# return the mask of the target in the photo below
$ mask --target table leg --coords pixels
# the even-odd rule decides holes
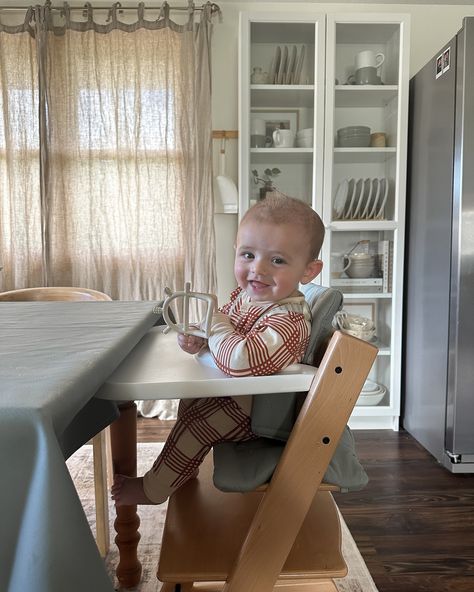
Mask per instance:
[[[116,570],[116,574],[121,587],[128,588],[134,587],[140,582],[142,570],[137,554],[137,548],[140,537],[138,530],[140,522],[136,505],[117,507],[114,527],[117,533],[115,541],[119,550],[119,562]],[[137,476],[137,468],[136,405],[131,401],[120,405],[120,416],[111,426],[111,434],[112,456],[114,472],[133,477]]]

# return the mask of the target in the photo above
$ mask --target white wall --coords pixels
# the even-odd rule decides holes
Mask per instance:
[[[215,24],[213,38],[213,71],[212,124],[214,130],[234,130],[238,128],[238,49],[239,11],[258,11],[274,13],[276,11],[334,13],[346,12],[395,13],[405,13],[411,15],[410,66],[410,78],[461,28],[463,16],[474,16],[474,5],[382,4],[343,3],[285,2],[229,2],[216,0],[222,9],[223,22]],[[218,291],[219,303],[225,302],[234,284],[232,267],[233,243],[237,224],[236,215],[221,214],[216,216],[217,268],[219,282]],[[236,140],[227,140],[226,145],[226,172],[237,184],[237,173],[238,157]],[[220,146],[220,140],[214,140],[214,171],[218,171],[218,153]]]

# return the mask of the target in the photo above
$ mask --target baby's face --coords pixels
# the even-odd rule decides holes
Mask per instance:
[[[305,232],[299,227],[291,223],[276,224],[249,219],[240,226],[237,237],[234,271],[236,279],[240,287],[248,293],[252,301],[267,301],[274,302],[297,294],[299,283],[307,283],[317,276],[321,269],[322,265],[320,261],[309,261],[309,242]]]

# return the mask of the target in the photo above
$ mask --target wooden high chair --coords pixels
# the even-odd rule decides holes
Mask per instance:
[[[248,493],[221,492],[213,485],[211,461],[205,462],[197,479],[192,479],[172,495],[169,501],[157,576],[163,583],[162,592],[220,591],[229,592],[268,592],[275,590],[290,592],[337,592],[332,578],[345,576],[347,570],[341,551],[341,531],[338,512],[328,486],[320,485],[378,350],[371,344],[335,331],[313,380],[303,406],[269,485]]]
[[[236,592],[268,592],[276,587],[295,591],[296,581],[307,590],[335,591],[331,578],[345,575],[346,568],[340,550],[340,527],[337,511],[327,486],[320,487],[324,474],[327,481],[340,484],[341,490],[359,489],[365,485],[367,477],[355,455],[352,438],[346,424],[376,355],[376,347],[339,332],[333,335],[332,318],[342,305],[342,293],[331,288],[310,284],[301,287],[312,313],[312,329],[303,364],[295,364],[274,375],[230,378],[209,362],[209,354],[190,356],[179,348],[174,334],[163,332],[163,327],[152,327],[96,393],[97,397],[115,401],[253,395],[252,431],[262,437],[256,441],[241,443],[225,442],[214,447],[214,475],[209,458],[200,469],[199,478],[191,480],[170,497],[158,573],[164,591],[221,590]],[[128,588],[138,585],[141,569],[137,554],[139,520],[134,506],[117,507],[116,529],[120,558],[116,573],[121,585]],[[136,476],[135,407],[127,403],[120,419],[112,425],[112,447],[117,473]],[[212,481],[222,490],[247,493],[224,493],[215,488]],[[301,395],[306,400],[298,415]],[[268,488],[257,487],[271,478]]]

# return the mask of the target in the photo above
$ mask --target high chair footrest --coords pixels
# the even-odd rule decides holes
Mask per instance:
[[[212,481],[212,462],[209,454],[200,471],[199,478],[191,480],[170,497],[162,542],[162,548],[157,577],[163,582],[225,581],[238,554],[262,495],[260,492],[241,493],[224,493],[215,488]],[[341,532],[338,511],[329,491],[319,491],[316,496],[282,571],[280,579],[311,578],[327,579],[345,576],[347,570],[341,551]]]

